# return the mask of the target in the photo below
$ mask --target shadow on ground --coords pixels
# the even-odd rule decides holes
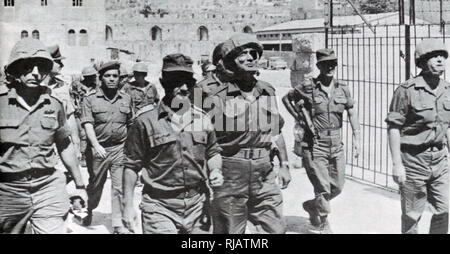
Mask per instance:
[[[310,229],[311,226],[308,218],[297,216],[285,216],[285,220],[287,227],[287,233],[309,234],[311,234]]]

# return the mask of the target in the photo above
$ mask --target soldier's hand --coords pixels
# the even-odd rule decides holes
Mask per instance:
[[[135,228],[136,214],[132,205],[125,205],[124,208],[122,216],[122,221],[124,225],[131,233],[135,233]]]
[[[71,196],[78,196],[82,198],[85,202],[85,204],[88,204],[88,197],[87,193],[85,189],[75,189],[75,190]]]
[[[222,173],[220,169],[215,169],[211,171],[210,176],[210,183],[211,187],[218,187],[222,185],[224,181],[224,179]]]
[[[355,158],[358,158],[360,154],[361,148],[361,144],[359,139],[354,137],[353,138],[353,154]]]
[[[405,169],[402,163],[400,163],[398,164],[393,166],[393,179],[397,184],[401,186],[405,181],[406,180],[406,176]]]
[[[94,147],[95,153],[96,156],[103,159],[106,158],[106,151],[103,146],[99,145]]]
[[[286,165],[284,165],[280,167],[278,175],[279,179],[279,183],[281,184],[281,189],[286,189],[288,186],[291,180],[291,176],[289,171],[289,167]]]

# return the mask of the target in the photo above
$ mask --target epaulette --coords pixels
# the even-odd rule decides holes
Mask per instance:
[[[4,95],[8,94],[9,90],[6,84],[1,84],[0,87],[0,95]]]
[[[150,104],[148,105],[147,105],[138,110],[135,114],[135,117],[137,117],[141,115],[146,112],[150,111],[156,108],[154,104]]]
[[[415,78],[412,78],[402,83],[401,86],[405,88],[408,88],[414,85],[415,85]]]

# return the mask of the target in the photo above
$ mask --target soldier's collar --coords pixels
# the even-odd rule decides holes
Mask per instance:
[[[414,82],[414,86],[417,88],[424,88],[430,90],[432,90],[431,89],[423,77],[422,71],[416,78]],[[437,87],[440,87],[442,85],[446,88],[448,88],[450,86],[443,81],[445,80],[439,79],[439,83]]]
[[[258,98],[261,94],[270,95],[270,92],[267,87],[261,86],[260,82],[257,82],[259,81],[255,79],[254,82],[256,83],[254,89],[255,87],[255,97]],[[227,94],[234,95],[238,94],[239,95],[243,94],[242,93],[242,92],[235,82],[230,82],[227,87],[228,87]]]
[[[168,105],[166,105],[162,100],[158,103],[157,107],[158,113],[158,119],[165,118],[169,118],[169,121],[175,113]],[[201,112],[198,108],[197,110],[196,107],[192,104],[191,105],[190,112],[191,112],[194,117],[195,117],[196,113]],[[197,111],[199,112],[196,112]]]
[[[38,105],[45,102],[45,103],[49,103],[50,101],[50,95],[51,91],[49,89],[42,87],[41,86],[42,93],[36,104],[37,105]],[[9,102],[16,102],[17,104],[18,100],[17,99],[19,95],[18,95],[15,87],[12,87],[10,90],[9,88],[8,97]]]
[[[107,98],[105,94],[104,93],[103,89],[100,86],[96,91],[96,96],[98,97],[102,97]],[[115,98],[122,98],[123,94],[123,92],[119,89],[118,88],[116,95],[113,100],[115,100]]]

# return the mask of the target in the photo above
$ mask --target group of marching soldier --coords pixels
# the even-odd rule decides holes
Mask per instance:
[[[46,47],[38,39],[24,38],[12,50],[0,86],[0,233],[23,233],[28,225],[34,233],[64,233],[70,202],[66,187],[67,182],[74,180],[75,190],[72,194],[85,202],[87,215],[81,219],[84,226],[91,225],[109,172],[111,180],[111,208],[113,232],[118,234],[135,233],[138,214],[133,203],[136,186],[142,185],[141,214],[142,232],[147,234],[184,233],[243,234],[249,220],[257,233],[286,233],[281,189],[287,188],[291,180],[287,150],[282,131],[284,122],[277,105],[275,89],[271,84],[257,79],[258,63],[264,49],[253,34],[238,34],[217,45],[212,53],[212,63],[203,66],[204,80],[198,82],[194,77],[193,60],[184,54],[171,54],[164,57],[159,82],[165,93],[161,99],[155,84],[146,81],[148,67],[140,61],[133,66],[133,77],[128,76],[119,61],[110,61],[83,68],[81,80],[68,85],[61,74],[64,59],[58,46]],[[450,84],[440,78],[444,71],[448,52],[438,40],[426,40],[417,45],[415,54],[416,64],[423,72],[400,85],[395,92],[387,118],[389,142],[393,160],[393,177],[400,187],[402,210],[402,233],[416,233],[418,222],[427,202],[433,206],[433,214],[429,233],[448,233],[448,156],[450,113]],[[303,203],[303,208],[309,215],[310,227],[318,233],[331,233],[328,217],[331,211],[330,201],[343,191],[346,164],[342,139],[343,114],[346,110],[353,132],[353,154],[358,157],[360,149],[360,127],[354,100],[347,85],[334,77],[339,60],[332,49],[320,49],[316,53],[319,76],[297,84],[281,99],[287,110],[295,119],[296,154],[301,157],[308,177],[314,188],[314,198]],[[89,176],[88,185],[83,182],[79,165],[80,161],[86,165]],[[54,169],[60,161],[68,171]],[[279,166],[274,167],[274,157],[278,158]]]

